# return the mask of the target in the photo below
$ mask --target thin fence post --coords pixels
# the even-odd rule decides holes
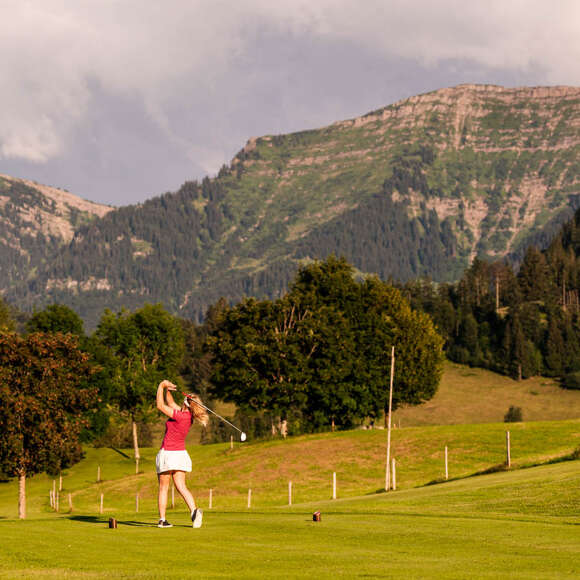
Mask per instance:
[[[337,487],[336,476],[336,472],[333,472],[333,485],[332,498],[333,500],[337,499]]]
[[[233,450],[234,446],[233,445],[233,435],[231,435],[230,438],[230,450]]]
[[[506,463],[507,467],[511,467],[511,459],[510,438],[510,431],[506,431]]]
[[[73,510],[72,493],[68,493],[68,499],[69,509],[71,513]]]
[[[62,483],[63,479],[62,481],[62,474],[59,474],[59,490],[58,490],[59,492],[62,491],[63,486]]]
[[[445,479],[448,480],[448,448],[449,447],[445,446]]]
[[[389,395],[389,403],[387,419],[387,447],[386,458],[385,481],[385,491],[389,491],[390,484],[389,480],[390,468],[390,456],[391,438],[392,416],[392,399],[394,376],[395,354],[395,349],[393,345],[391,352],[391,365],[390,372]]]
[[[392,488],[395,492],[396,490],[396,462],[395,458],[392,458]]]
[[[54,505],[53,492],[51,488],[49,491],[49,497],[50,507],[53,508],[54,508]]]
[[[250,487],[248,490],[247,508],[251,508],[252,490]]]
[[[59,512],[59,502],[60,498],[58,490],[56,493],[55,506],[55,511],[58,512]]]
[[[100,464],[97,469],[97,482],[99,483],[101,480],[101,469]]]
[[[288,488],[288,505],[291,506],[292,504],[292,481],[289,481]]]
[[[99,513],[102,514],[103,514],[104,496],[104,495],[102,492],[100,495],[100,502]]]
[[[135,503],[135,510],[138,514],[139,510],[139,493],[136,494]]]
[[[209,493],[209,509],[212,509],[213,505],[213,489],[210,488]]]

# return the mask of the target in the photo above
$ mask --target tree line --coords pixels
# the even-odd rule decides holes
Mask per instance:
[[[430,314],[445,340],[445,350],[447,357],[456,362],[490,369],[517,379],[540,375],[562,378],[563,387],[577,388],[580,382],[580,262],[578,258],[580,250],[580,212],[576,212],[574,218],[560,230],[543,253],[533,246],[528,247],[517,269],[505,261],[492,262],[475,259],[458,282],[447,284],[436,284],[427,279],[397,285],[414,307]]]
[[[300,269],[288,293],[276,300],[245,299],[232,307],[222,298],[208,309],[203,325],[173,316],[160,304],[148,304],[135,310],[104,311],[95,332],[86,336],[81,318],[68,306],[53,304],[24,320],[0,300],[0,429],[7,435],[0,440],[0,472],[20,479],[21,515],[25,513],[25,478],[39,472],[58,473],[82,457],[82,443],[112,444],[121,425],[128,425],[136,462],[149,423],[157,417],[154,407],[156,385],[167,376],[185,389],[199,392],[210,405],[217,399],[236,403],[238,420],[251,437],[265,436],[275,430],[284,434],[350,427],[368,418],[375,421],[385,410],[391,346],[397,349],[397,386],[394,404],[417,404],[434,396],[442,371],[442,341],[428,315],[412,309],[399,290],[375,277],[356,279],[352,265],[333,256],[322,262],[314,262]],[[213,438],[223,436],[222,426],[213,424]]]

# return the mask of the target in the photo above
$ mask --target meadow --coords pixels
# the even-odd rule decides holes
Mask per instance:
[[[187,482],[205,513],[203,528],[193,530],[181,499],[175,493],[175,507],[169,507],[167,518],[175,527],[164,530],[157,529],[155,458],[157,447],[143,449],[138,475],[131,450],[86,447],[84,460],[63,473],[58,513],[49,504],[49,490],[60,481],[45,474],[27,480],[27,520],[17,520],[17,481],[0,481],[0,578],[264,578],[395,578],[571,578],[580,576],[580,393],[563,391],[546,379],[516,382],[479,370],[448,364],[437,397],[422,407],[397,410],[391,450],[397,466],[397,491],[384,492],[386,445],[386,432],[380,428],[316,434],[273,440],[198,445],[193,433],[188,446],[195,467]],[[503,414],[511,404],[521,406],[525,417],[552,420],[501,423]],[[506,430],[510,431],[512,466],[506,470]],[[449,480],[444,479],[444,449],[448,449]],[[337,499],[332,499],[332,473],[337,477]],[[118,529],[107,528],[111,516],[118,520]],[[314,523],[312,513],[320,509],[323,520]],[[288,500],[288,485],[292,481],[292,506]],[[248,489],[253,491],[248,508]]]
[[[0,577],[51,577],[236,578],[349,577],[386,578],[394,576],[456,578],[558,578],[578,576],[580,556],[580,460],[569,460],[580,443],[580,420],[509,424],[512,440],[512,470],[503,471],[506,424],[468,425],[400,428],[393,432],[393,450],[399,464],[397,492],[380,493],[384,480],[385,431],[366,430],[303,436],[281,441],[227,444],[190,447],[196,471],[187,479],[205,512],[204,527],[194,531],[178,497],[167,517],[175,526],[167,530],[156,529],[154,449],[144,450],[143,472],[136,475],[131,457],[123,450],[87,449],[86,459],[64,473],[59,514],[49,507],[48,494],[53,480],[45,475],[32,478],[28,485],[28,519],[16,520],[16,482],[0,483]],[[450,481],[428,485],[442,478],[441,448],[446,443],[450,449]],[[331,500],[331,471],[338,475],[338,499]],[[287,480],[293,479],[293,505],[288,505]],[[247,507],[247,486],[253,486],[252,507]],[[314,510],[322,510],[322,522],[311,521]],[[119,529],[108,529],[109,517],[117,518]],[[212,510],[208,509],[208,488],[214,489]],[[99,513],[99,494],[105,494],[103,514]],[[98,465],[104,481],[95,482]],[[139,513],[135,505],[135,493],[140,493]],[[67,504],[68,493],[72,496],[73,510]]]

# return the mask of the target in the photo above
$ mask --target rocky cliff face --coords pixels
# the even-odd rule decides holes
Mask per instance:
[[[527,233],[540,229],[562,210],[577,203],[575,196],[579,195],[580,87],[544,87],[507,89],[496,86],[463,85],[413,97],[355,119],[339,122],[328,128],[281,137],[251,139],[233,163],[258,178],[276,180],[269,204],[278,196],[301,195],[301,183],[309,182],[308,191],[323,191],[327,182],[350,174],[349,185],[355,196],[347,188],[336,187],[324,206],[309,217],[305,216],[289,233],[289,238],[303,236],[313,227],[347,209],[355,207],[365,193],[379,190],[382,182],[390,177],[402,157],[400,172],[422,174],[425,183],[419,188],[417,178],[393,191],[393,201],[408,203],[409,217],[418,217],[426,210],[434,210],[440,221],[450,220],[459,237],[459,252],[469,259],[482,253],[490,257],[501,257],[518,250]],[[434,162],[413,168],[413,157],[419,155],[421,146],[430,148]],[[286,161],[279,155],[274,164],[277,150],[283,150]]]
[[[4,290],[16,281],[26,279],[51,258],[56,250],[71,241],[76,230],[83,225],[103,216],[110,212],[113,208],[88,201],[63,190],[0,174],[0,276]]]

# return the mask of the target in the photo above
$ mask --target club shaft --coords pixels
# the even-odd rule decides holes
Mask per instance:
[[[239,432],[242,433],[242,430],[241,430],[230,422],[218,414],[214,411],[203,404],[196,401],[190,398],[189,402],[200,406],[207,410]]]

